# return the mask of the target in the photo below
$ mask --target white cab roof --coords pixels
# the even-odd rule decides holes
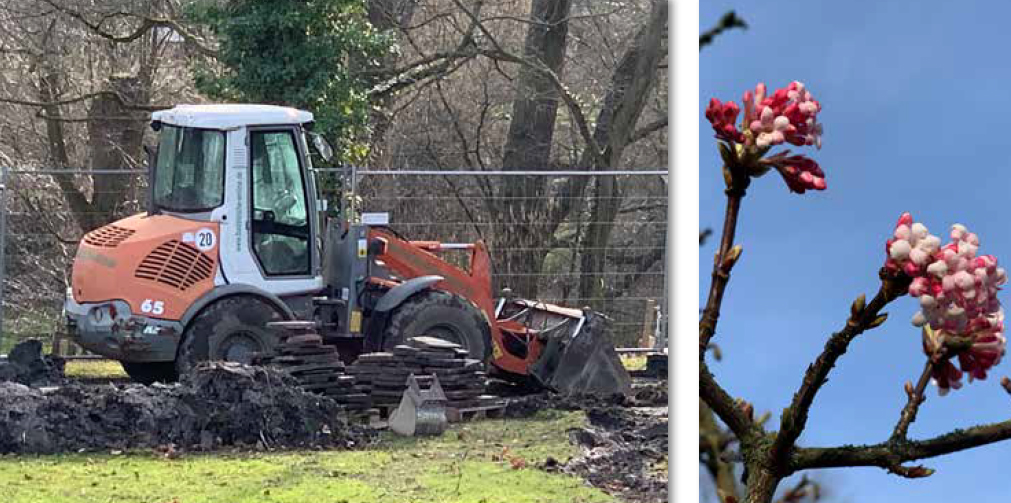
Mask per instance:
[[[214,129],[229,129],[243,126],[258,125],[293,124],[302,124],[313,120],[313,114],[309,112],[287,107],[268,105],[242,104],[210,104],[206,105],[178,105],[170,109],[152,112],[152,120],[178,126]]]

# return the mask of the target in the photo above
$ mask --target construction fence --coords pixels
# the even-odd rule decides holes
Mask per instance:
[[[572,307],[589,307],[611,318],[616,346],[642,348],[658,336],[665,339],[666,273],[665,249],[668,211],[667,170],[514,172],[348,169],[317,170],[317,184],[328,205],[328,213],[335,218],[359,218],[362,213],[387,212],[391,229],[409,239],[453,243],[486,242],[491,256],[495,294],[507,289],[516,295]],[[0,355],[22,339],[63,340],[65,332],[62,310],[77,244],[85,231],[147,209],[147,171],[101,170],[55,170],[7,167],[0,174],[0,310]],[[64,341],[54,351],[76,354],[79,350]],[[466,264],[466,255],[461,253],[450,261]]]

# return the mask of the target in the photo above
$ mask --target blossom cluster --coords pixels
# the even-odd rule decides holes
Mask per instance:
[[[932,357],[948,337],[968,337],[971,341],[970,348],[958,353],[960,371],[947,359],[934,365],[933,377],[942,394],[961,385],[962,372],[968,373],[970,379],[985,379],[989,368],[999,363],[1005,351],[1006,341],[1004,336],[1003,311],[996,294],[1007,280],[1006,272],[992,255],[977,255],[979,244],[978,236],[959,224],[952,226],[949,243],[942,246],[940,238],[931,234],[922,223],[914,222],[910,213],[904,213],[897,222],[893,237],[886,242],[887,258],[885,268],[896,272],[900,271],[913,279],[908,289],[911,296],[918,298],[921,309],[913,316],[912,324],[924,328],[924,351]]]
[[[743,147],[743,151],[763,155],[771,147],[787,143],[797,146],[813,145],[820,150],[822,142],[822,125],[816,121],[822,106],[802,83],[795,81],[769,95],[765,83],[758,83],[755,89],[743,93],[743,118],[739,127],[737,121],[742,109],[733,101],[722,102],[715,98],[711,99],[704,114],[713,127],[717,139]],[[807,190],[824,190],[826,186],[824,174],[815,161],[802,155],[787,156],[789,150],[764,159],[759,159],[748,169],[751,176],[760,176],[773,167],[777,169],[792,192],[803,193]]]
[[[785,88],[779,89],[767,97],[765,83],[759,83],[754,92],[748,90],[744,95],[744,123],[755,136],[756,146],[763,147],[781,144],[787,142],[797,146],[814,145],[820,149],[821,143],[822,126],[817,122],[817,115],[821,108],[820,103],[814,99],[802,82],[794,81]]]

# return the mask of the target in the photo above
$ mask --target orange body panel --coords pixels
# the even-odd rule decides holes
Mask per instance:
[[[148,215],[144,213],[126,218],[90,232],[82,239],[74,262],[72,278],[73,297],[77,303],[93,303],[119,299],[128,303],[133,314],[168,320],[179,320],[188,307],[202,295],[213,289],[218,267],[219,226],[216,222],[194,221],[168,215]]]
[[[492,360],[495,366],[512,373],[523,375],[530,373],[528,369],[540,356],[542,349],[540,340],[516,322],[503,324],[496,320],[494,301],[491,290],[491,270],[489,254],[483,242],[477,241],[471,249],[470,272],[465,271],[445,261],[433,253],[441,248],[438,242],[418,242],[406,241],[381,228],[370,228],[369,240],[379,238],[386,243],[384,252],[375,258],[383,261],[388,269],[405,279],[426,275],[439,275],[446,279],[435,284],[435,288],[455,293],[471,301],[486,315],[491,329],[492,349]],[[526,357],[522,358],[507,351],[503,341],[504,336],[521,338],[528,348]]]

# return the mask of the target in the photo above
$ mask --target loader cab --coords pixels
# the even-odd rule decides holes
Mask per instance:
[[[157,148],[152,153],[151,188],[149,214],[169,214],[187,220],[205,221],[216,224],[218,231],[196,233],[192,237],[194,246],[203,251],[217,246],[220,264],[218,284],[242,283],[255,286],[280,297],[310,293],[323,288],[320,266],[321,255],[318,234],[316,185],[308,152],[307,131],[313,121],[312,113],[291,108],[265,105],[183,105],[152,114],[152,127],[158,134]],[[325,141],[313,135],[318,149],[329,150]]]

